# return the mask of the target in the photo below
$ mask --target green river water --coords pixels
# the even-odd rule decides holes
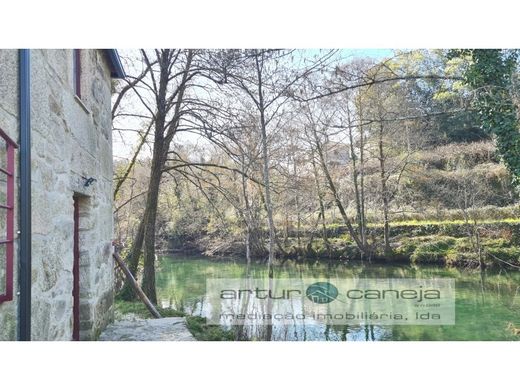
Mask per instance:
[[[274,328],[269,338],[273,340],[320,340],[351,341],[404,340],[415,341],[438,340],[520,340],[508,326],[512,322],[513,327],[520,328],[520,271],[489,269],[482,273],[477,270],[470,270],[430,266],[390,265],[353,263],[332,265],[326,263],[300,264],[288,261],[283,264],[275,267],[274,274],[276,278],[309,278],[319,280],[330,278],[417,278],[421,279],[438,278],[455,278],[455,325],[390,325],[386,326],[372,325],[328,325],[314,321],[301,325],[287,325]],[[159,305],[182,310],[190,314],[206,317],[211,317],[212,306],[207,302],[206,291],[206,280],[210,278],[243,278],[246,274],[246,266],[244,262],[232,259],[213,259],[176,255],[172,257],[164,256],[160,258],[157,273],[157,290]],[[266,266],[261,264],[252,264],[250,270],[251,277],[257,279],[267,278]],[[265,339],[260,326],[250,326],[247,331],[249,339]]]

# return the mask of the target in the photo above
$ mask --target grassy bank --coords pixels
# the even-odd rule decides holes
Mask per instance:
[[[202,341],[230,341],[234,340],[234,333],[231,331],[227,331],[216,325],[208,325],[205,318],[198,316],[190,316],[183,312],[169,308],[158,308],[159,313],[164,317],[185,317],[188,329],[197,340]],[[116,299],[114,304],[115,308],[115,319],[118,320],[122,319],[130,315],[132,315],[138,318],[148,319],[153,317],[143,303],[139,301],[125,301],[120,299]]]
[[[383,225],[375,223],[367,225],[367,240],[372,252],[371,261],[402,262],[416,264],[432,264],[450,266],[477,266],[481,261],[487,266],[500,265],[506,267],[520,267],[520,218],[505,218],[503,219],[484,219],[475,224],[456,219],[447,221],[431,220],[409,220],[390,223],[390,239],[391,253],[384,253],[383,240]],[[319,228],[310,239],[311,232],[305,229],[300,230],[300,240],[297,239],[298,234],[291,229],[285,235],[279,233],[278,237],[284,252],[277,249],[277,258],[282,259],[291,259],[301,261],[314,261],[318,260],[347,262],[361,259],[360,251],[349,235],[345,226],[337,224],[328,224],[326,228],[327,241],[323,237],[323,232]],[[245,251],[243,236],[241,234],[228,241],[220,237],[211,238],[208,234],[193,253],[213,257],[244,257]],[[266,253],[259,253],[258,258],[265,258]]]
[[[391,253],[385,255],[382,245],[383,239],[383,227],[379,224],[373,224],[369,226],[369,237],[368,242],[373,252],[373,260],[393,262],[403,262],[419,264],[434,264],[450,266],[459,266],[478,265],[480,260],[486,265],[490,266],[498,264],[515,267],[520,265],[520,219],[505,219],[501,220],[486,220],[474,225],[459,220],[447,221],[408,221],[391,223],[390,236]],[[288,257],[304,259],[338,259],[342,261],[356,260],[361,257],[361,253],[346,231],[346,227],[339,225],[328,225],[326,242],[322,237],[312,239],[311,243],[298,246],[296,238],[290,237],[285,240],[285,247]],[[301,243],[306,243],[305,238],[301,238]]]

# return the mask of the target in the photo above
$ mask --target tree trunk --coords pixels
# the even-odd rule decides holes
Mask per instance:
[[[276,235],[273,214],[273,210],[271,198],[270,178],[269,165],[268,145],[267,136],[267,126],[265,118],[265,112],[263,92],[262,73],[259,57],[258,53],[255,58],[256,60],[256,65],[258,81],[258,96],[259,98],[258,107],[260,114],[260,124],[262,147],[263,169],[263,173],[265,197],[265,204],[267,212],[267,216],[269,233],[268,260],[268,271],[269,277],[272,277],[272,264],[274,263],[275,255],[274,250]]]
[[[156,96],[157,112],[156,111],[154,142],[152,156],[151,172],[149,184],[145,211],[144,242],[144,258],[142,288],[145,293],[155,305],[157,302],[155,283],[155,228],[159,190],[162,173],[166,159],[169,143],[165,141],[165,131],[167,108],[166,97],[169,73],[168,74],[169,56],[169,52],[165,49],[158,58],[160,65],[160,72],[159,89]]]
[[[354,138],[352,132],[352,128],[349,122],[348,128],[350,147],[350,152],[351,156],[350,158],[352,166],[352,175],[354,188],[356,209],[356,217],[358,225],[358,230],[360,238],[363,243],[366,241],[364,237],[363,215],[362,212],[361,197],[358,180],[358,176],[357,157],[355,152],[354,143]]]
[[[317,192],[319,204],[320,212],[318,219],[319,220],[321,215],[322,227],[322,237],[325,245],[328,251],[330,251],[330,246],[327,233],[325,217],[325,210],[321,188],[319,181],[318,170],[316,165],[314,151],[313,151],[311,155],[311,161],[313,169],[314,176],[314,180]]]
[[[347,112],[348,132],[350,147],[351,161],[353,173],[352,175],[355,195],[356,213],[356,217],[358,225],[358,230],[360,238],[364,246],[366,246],[365,225],[364,202],[363,178],[360,174],[354,142],[353,129],[350,112],[350,108],[347,102]],[[360,145],[360,158],[362,164],[363,154],[363,143],[361,140]],[[363,132],[361,127],[360,131],[361,139],[363,136]]]
[[[327,180],[328,185],[333,195],[336,205],[339,210],[343,220],[345,224],[350,235],[355,242],[362,255],[367,255],[367,249],[363,243],[360,239],[357,233],[353,227],[351,222],[344,208],[334,183],[327,167],[322,148],[316,130],[314,126],[312,126],[312,129],[316,146],[322,169],[324,173]]]
[[[297,239],[297,247],[300,248],[301,246],[301,218],[300,203],[299,190],[297,190],[295,196],[295,204],[297,216],[297,225],[296,229],[297,229],[296,233]],[[295,179],[296,180],[297,180],[297,176],[296,163],[297,162],[293,161],[293,175]],[[298,181],[295,183],[298,184]]]
[[[268,265],[271,266],[274,262],[275,255],[274,254],[274,249],[276,237],[275,236],[275,228],[274,224],[272,204],[271,199],[270,185],[269,166],[269,160],[267,146],[267,134],[263,117],[263,111],[261,117],[262,145],[263,167],[264,184],[265,194],[265,199],[267,214],[269,234],[268,259]],[[269,273],[271,273],[273,269],[269,268]]]
[[[246,257],[248,276],[251,262],[251,237],[252,223],[251,206],[249,201],[249,197],[247,191],[247,185],[245,173],[246,171],[246,167],[244,159],[244,156],[242,156],[241,163],[242,175],[241,173],[242,194],[243,192],[245,210],[243,214],[246,225],[246,235],[245,239],[246,253]]]
[[[184,94],[187,87],[187,83],[190,78],[189,73],[194,54],[193,50],[188,50],[184,72],[180,73],[182,79],[174,92],[169,92],[169,86],[172,82],[171,72],[173,64],[177,58],[171,49],[155,50],[158,73],[152,70],[152,62],[148,58],[144,50],[142,51],[146,64],[151,70],[153,88],[145,84],[154,95],[155,103],[153,108],[147,106],[149,110],[153,111],[154,123],[154,140],[152,156],[150,177],[144,214],[135,238],[133,246],[127,259],[130,266],[130,270],[134,275],[137,271],[141,249],[144,244],[144,262],[142,288],[145,293],[153,303],[157,303],[155,284],[155,241],[157,209],[161,178],[167,158],[169,148],[178,126]],[[156,73],[160,74],[158,80],[152,75]],[[173,107],[173,117],[167,121],[170,116]]]
[[[389,217],[389,204],[387,184],[387,180],[385,164],[385,160],[383,140],[384,129],[381,121],[379,128],[379,136],[378,145],[379,155],[378,157],[380,165],[381,194],[382,197],[383,209],[384,239],[384,252],[386,256],[391,254],[390,240]]]
[[[134,278],[137,279],[137,273],[139,262],[140,257],[143,244],[144,238],[145,215],[143,215],[138,227],[132,246],[125,260],[129,270]],[[126,278],[123,287],[119,295],[123,300],[134,300],[136,297],[131,282]]]
[[[359,179],[360,192],[361,214],[361,219],[362,227],[361,225],[362,237],[363,246],[367,247],[367,232],[366,225],[367,227],[366,218],[365,207],[364,176],[365,172],[364,167],[365,160],[364,159],[364,149],[365,145],[364,134],[364,130],[362,125],[360,125],[360,175]]]
[[[157,301],[155,283],[155,239],[157,208],[160,184],[162,171],[161,170],[160,161],[154,161],[155,164],[152,164],[152,175],[150,179],[148,197],[146,207],[146,215],[144,233],[144,262],[143,271],[142,288],[145,293],[155,305]]]

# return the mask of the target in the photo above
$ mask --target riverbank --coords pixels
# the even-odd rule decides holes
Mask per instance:
[[[481,263],[486,266],[520,267],[520,219],[510,218],[498,220],[486,220],[471,224],[461,220],[443,221],[404,221],[392,223],[390,231],[390,252],[384,253],[383,243],[383,226],[379,224],[370,224],[368,242],[372,250],[371,261],[416,264],[431,264],[449,266],[476,267]],[[299,235],[293,231],[286,232],[286,236],[279,237],[281,248],[277,248],[277,257],[283,259],[292,259],[303,262],[320,260],[346,262],[360,260],[361,253],[348,234],[345,225],[328,225],[324,235],[323,231],[314,233],[304,232]],[[199,241],[194,241],[188,248],[169,248],[170,251],[182,250],[193,255],[202,255],[215,258],[223,256],[243,256],[245,249],[242,237],[237,237],[227,240],[209,235]]]

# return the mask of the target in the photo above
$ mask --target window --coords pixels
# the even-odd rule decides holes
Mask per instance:
[[[0,129],[0,303],[13,300],[13,283],[14,231],[14,177],[15,161],[14,150],[18,145]]]
[[[79,49],[74,49],[73,52],[73,83],[74,93],[75,93],[77,97],[81,98],[81,50]]]

